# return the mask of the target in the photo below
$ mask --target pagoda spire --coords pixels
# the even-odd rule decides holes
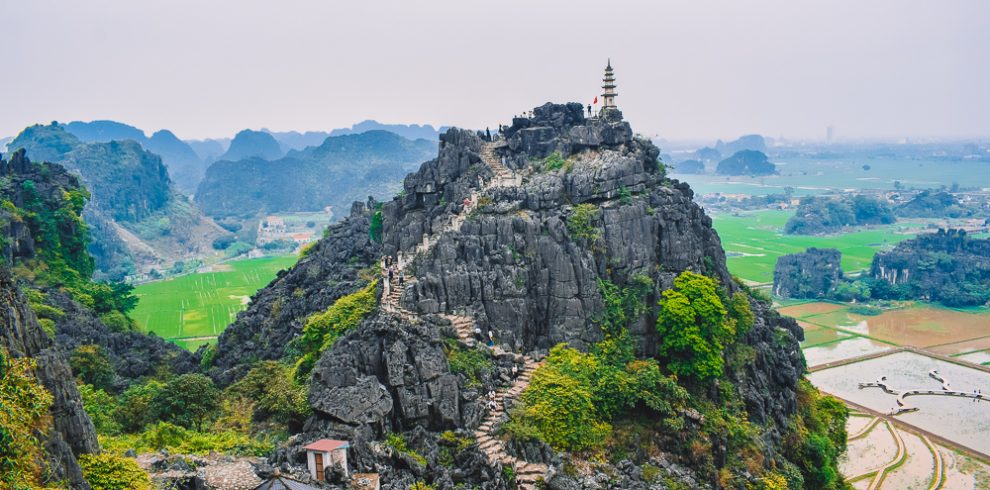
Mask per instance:
[[[612,66],[609,58],[605,69],[602,87],[603,91],[602,95],[603,103],[600,114],[603,114],[607,111],[617,110],[617,107],[615,103],[615,98],[617,95],[614,75]]]

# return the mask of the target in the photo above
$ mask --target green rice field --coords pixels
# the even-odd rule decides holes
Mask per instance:
[[[842,254],[842,267],[847,272],[868,269],[876,252],[913,236],[908,225],[890,225],[865,229],[861,228],[853,232],[829,236],[784,235],[782,230],[787,220],[793,215],[793,211],[775,210],[749,212],[740,216],[718,215],[713,217],[714,226],[719,234],[727,256],[727,264],[731,273],[745,280],[757,283],[770,283],[773,279],[773,271],[777,258],[782,255],[802,252],[808,247],[837,248]]]
[[[193,350],[204,344],[216,342],[216,338],[235,318],[237,313],[246,308],[251,295],[271,281],[279,270],[289,268],[297,259],[296,255],[241,260],[215,265],[212,272],[196,273],[172,279],[143,284],[134,288],[140,302],[131,314],[144,331],[152,332],[185,348]]]

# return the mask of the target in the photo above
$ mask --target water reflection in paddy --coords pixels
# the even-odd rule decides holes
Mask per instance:
[[[876,388],[859,389],[858,382],[873,381],[884,375],[893,389],[925,388],[940,389],[939,383],[927,376],[930,369],[936,369],[951,382],[953,388],[968,391],[978,389],[990,394],[990,373],[935,359],[910,352],[900,352],[878,358],[814,372],[809,376],[813,384],[827,392],[876,411],[887,412],[896,406],[895,396],[887,394]],[[971,399],[941,396],[916,396],[907,398],[908,403],[920,410],[899,415],[899,419],[962,445],[984,453],[990,453],[990,402],[975,402]]]

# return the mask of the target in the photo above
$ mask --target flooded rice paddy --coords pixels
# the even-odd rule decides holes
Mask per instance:
[[[885,375],[892,389],[932,388],[939,389],[941,384],[927,375],[930,370],[937,369],[958,390],[970,391],[979,389],[990,394],[990,373],[910,352],[898,352],[885,356],[817,371],[809,375],[810,381],[822,390],[854,403],[882,413],[890,412],[896,405],[896,397],[876,388],[859,388],[857,383],[874,381]],[[984,453],[990,453],[990,402],[975,402],[971,399],[945,396],[914,396],[907,399],[908,403],[920,410],[899,415],[896,418],[970,449]]]

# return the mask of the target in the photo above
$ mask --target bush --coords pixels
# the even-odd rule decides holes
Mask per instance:
[[[383,216],[382,213],[382,205],[380,202],[371,218],[369,228],[369,236],[370,240],[376,243],[381,243],[382,237]]]
[[[119,395],[114,415],[115,420],[120,427],[122,431],[130,433],[138,432],[158,419],[158,414],[155,409],[154,400],[165,385],[153,380],[143,384],[133,384]]]
[[[78,461],[84,477],[94,490],[151,490],[151,480],[148,474],[141,469],[133,459],[106,453],[100,454],[84,454],[79,457]]]
[[[574,451],[600,445],[611,429],[610,425],[598,420],[592,394],[586,385],[574,377],[566,375],[550,363],[535,371],[530,386],[523,392],[522,399],[525,404],[524,415],[539,431],[541,439],[557,449]]]
[[[848,417],[848,408],[836,398],[822,394],[806,380],[801,380],[798,385],[798,412],[792,419],[790,429],[784,441],[784,453],[800,470],[807,487],[825,489],[846,489],[842,476],[838,470],[838,458],[846,449],[847,436],[846,429],[846,421]]]
[[[91,385],[98,389],[109,389],[112,385],[115,375],[114,369],[100,346],[90,344],[78,346],[70,356],[69,362],[73,372],[82,383]]]
[[[337,338],[346,332],[356,327],[366,316],[377,308],[377,280],[356,292],[341,297],[325,311],[311,315],[306,322],[301,336],[292,341],[292,347],[303,354],[296,363],[294,378],[300,382],[305,381],[322,352],[331,346]]]
[[[99,434],[118,434],[120,431],[120,426],[117,422],[114,416],[116,408],[116,401],[113,396],[103,390],[94,388],[92,385],[82,384],[78,386],[83,403],[84,409],[93,422],[96,429]]]
[[[225,398],[230,399],[241,398],[255,402],[255,419],[260,420],[269,420],[299,428],[310,413],[305,386],[295,381],[289,367],[274,361],[265,361],[256,365],[242,378],[225,390]]]
[[[163,421],[170,422],[187,428],[200,427],[219,407],[219,391],[209,377],[196,373],[182,375],[171,379],[155,395],[152,401],[151,407]]]
[[[165,422],[160,422],[139,433],[117,436],[100,436],[100,444],[104,451],[121,454],[130,449],[140,452],[157,452],[165,449],[171,453],[202,455],[213,453],[221,453],[229,455],[262,456],[269,454],[274,446],[271,441],[250,437],[244,433],[228,430],[215,430],[207,432],[195,431]]]
[[[213,240],[212,244],[212,248],[216,250],[225,250],[237,240],[236,236],[232,235],[225,235],[217,238]]]
[[[481,387],[481,378],[484,374],[492,371],[493,367],[492,361],[488,355],[486,350],[479,348],[463,348],[455,341],[448,343],[447,356],[450,372],[457,374],[463,374],[467,379],[467,387]]]
[[[133,320],[124,314],[118,311],[112,311],[100,316],[100,321],[112,331],[117,332],[124,332],[136,330]]]
[[[400,433],[389,433],[386,438],[385,444],[398,452],[405,455],[409,456],[419,464],[425,467],[428,463],[426,458],[414,450],[408,447],[408,444],[404,436]]]
[[[0,488],[34,488],[41,485],[42,473],[41,463],[44,459],[40,437],[47,430],[49,423],[48,412],[53,400],[52,396],[34,377],[32,373],[37,366],[32,359],[13,359],[8,357],[4,349],[0,347],[0,421]]]
[[[849,307],[848,310],[851,313],[866,316],[875,316],[879,315],[883,313],[883,309],[878,307],[869,305],[857,304]]]
[[[708,277],[686,271],[675,278],[675,288],[662,292],[661,309],[657,321],[657,329],[660,336],[659,352],[667,361],[668,369],[680,376],[689,376],[701,380],[707,380],[721,376],[724,368],[723,352],[727,344],[735,338],[735,327],[718,293],[716,282]]]
[[[543,159],[542,164],[543,171],[552,171],[560,169],[567,166],[569,171],[570,166],[569,161],[563,158],[560,152],[554,152]]]
[[[575,206],[573,212],[567,219],[567,227],[572,237],[585,239],[593,242],[598,240],[601,236],[601,230],[594,227],[594,221],[597,219],[599,210],[594,204],[585,203]]]

